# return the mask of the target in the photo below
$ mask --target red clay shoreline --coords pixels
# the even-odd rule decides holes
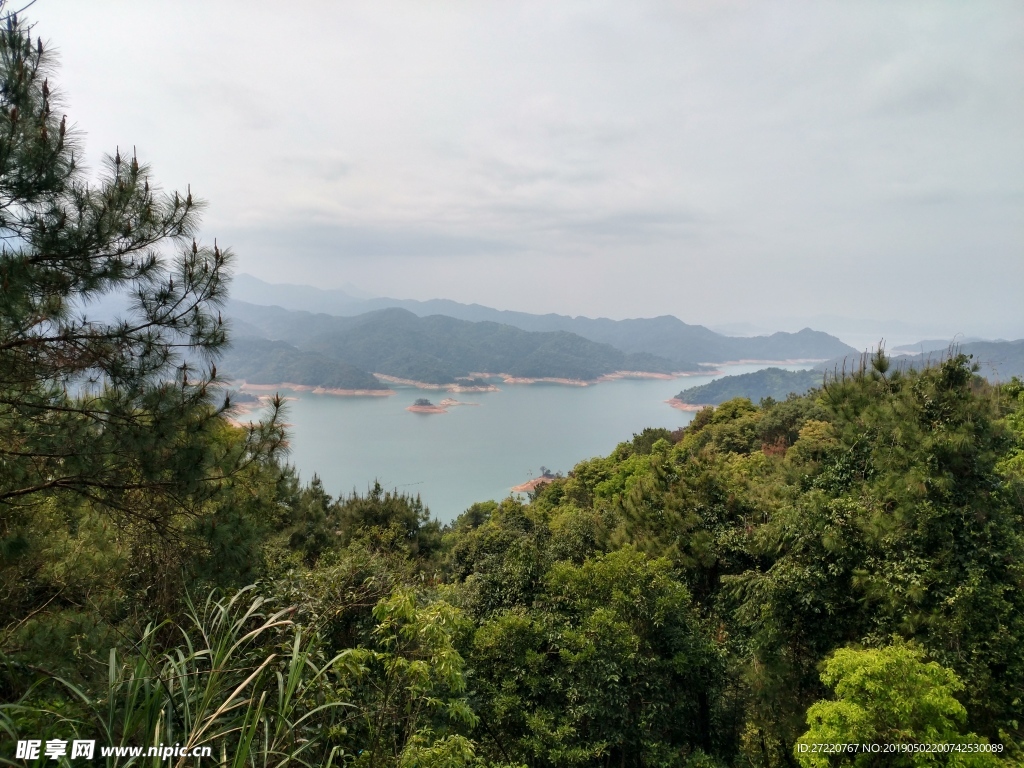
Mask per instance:
[[[484,386],[468,385],[464,385],[456,383],[442,384],[435,384],[402,378],[374,372],[374,376],[383,381],[394,384],[414,387],[420,389],[445,391],[455,393],[467,393],[500,391],[498,387],[492,384]]]
[[[700,363],[701,365],[716,366],[747,364],[782,365],[791,365],[808,363],[825,362],[832,358],[795,358],[791,359],[774,360],[754,359],[743,359],[731,361],[723,361],[711,363]]]
[[[652,379],[669,380],[691,376],[714,375],[720,371],[707,371],[666,373],[637,371],[615,371],[591,380],[586,380],[557,377],[518,377],[505,373],[472,373],[471,378],[500,378],[504,384],[519,385],[541,383],[551,383],[569,386],[584,387],[606,382],[624,379]],[[272,392],[283,389],[295,391],[344,396],[388,396],[396,394],[395,389],[343,389],[283,382],[274,384],[256,384],[243,381],[233,383],[240,391],[257,392]],[[412,387],[419,389],[455,393],[476,393],[501,391],[494,383],[483,386],[456,384],[436,384],[375,373],[375,377],[390,384]]]
[[[788,365],[822,362],[825,358],[794,358],[781,360],[768,360],[748,359],[700,364],[708,366],[707,370],[691,371],[680,371],[669,373],[642,371],[616,371],[588,380],[554,377],[517,377],[507,373],[473,372],[466,378],[500,378],[504,384],[517,385],[523,384],[550,383],[568,386],[585,387],[605,382],[626,379],[653,379],[668,380],[696,376],[719,375],[723,372],[718,366],[747,364]],[[242,381],[233,383],[240,391],[261,392],[272,392],[280,389],[343,396],[389,396],[397,393],[392,389],[343,389],[283,382],[276,384],[254,384]],[[501,389],[492,383],[482,386],[453,383],[437,384],[402,378],[374,372],[375,377],[387,383],[427,390],[435,390],[456,393],[495,392]],[[681,403],[673,398],[668,403],[683,410],[691,410],[690,405]],[[693,406],[697,409],[705,406]]]
[[[535,490],[542,485],[547,484],[556,478],[540,476],[522,484],[512,487],[510,491],[517,493],[527,493]]]
[[[552,383],[570,386],[585,387],[605,382],[623,379],[653,379],[670,380],[682,377],[698,375],[707,375],[715,372],[674,372],[670,373],[622,370],[604,374],[595,379],[587,380],[558,377],[519,377],[506,373],[473,372],[469,375],[474,378],[501,378],[505,384],[519,384]]]
[[[342,396],[389,396],[397,393],[391,389],[350,389],[330,388],[319,386],[294,384],[289,382],[284,382],[276,384],[254,384],[243,381],[234,383],[240,391],[259,392],[272,392],[282,389],[295,391],[310,392],[317,394],[328,394]]]
[[[665,402],[673,408],[684,411],[691,412],[697,412],[705,408],[714,406],[710,404],[696,404],[686,403],[676,398],[671,398],[663,402]]]

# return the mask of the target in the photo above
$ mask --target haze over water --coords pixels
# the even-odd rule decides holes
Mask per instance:
[[[376,478],[385,488],[420,495],[434,517],[450,522],[474,502],[508,497],[512,487],[539,475],[541,465],[566,474],[579,461],[608,453],[646,427],[680,428],[692,420],[694,413],[673,409],[664,402],[682,390],[720,377],[709,375],[666,380],[618,380],[587,387],[576,387],[553,384],[499,385],[499,392],[450,395],[402,387],[390,397],[342,397],[281,390],[283,394],[297,398],[288,403],[286,421],[291,424],[291,460],[306,481],[319,474],[328,493],[348,495],[354,489],[363,494]],[[435,403],[448,396],[480,406],[452,406],[447,414],[417,414],[405,410],[417,397],[428,397]],[[763,365],[725,365],[721,375],[743,373],[767,367]],[[780,366],[799,371],[808,365]]]

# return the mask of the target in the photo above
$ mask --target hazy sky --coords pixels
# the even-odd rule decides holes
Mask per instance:
[[[350,282],[373,294],[422,299],[440,297],[510,309],[619,317],[670,314],[705,324],[822,314],[893,319],[950,333],[1024,335],[1024,3],[1012,2],[595,2],[294,2],[129,2],[38,0],[25,14],[60,51],[59,81],[70,121],[84,132],[92,168],[103,154],[134,146],[165,188],[191,188],[210,202],[202,233],[234,248],[239,269],[270,281],[338,287]]]

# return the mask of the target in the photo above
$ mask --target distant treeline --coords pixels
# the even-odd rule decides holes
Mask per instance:
[[[868,357],[857,355],[831,360],[810,370],[798,371],[770,368],[750,373],[726,376],[704,385],[683,389],[675,398],[684,403],[715,405],[737,397],[744,397],[756,402],[766,398],[783,400],[791,394],[802,394],[815,387],[820,387],[827,376],[840,377],[845,373],[853,373],[866,364]],[[908,355],[892,358],[891,365],[902,370],[936,365],[956,354],[964,354],[978,369],[978,373],[993,382],[1008,381],[1015,376],[1024,378],[1024,339],[1010,342],[973,342],[950,347],[945,350],[916,355]]]

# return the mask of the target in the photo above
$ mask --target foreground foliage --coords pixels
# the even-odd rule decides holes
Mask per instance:
[[[798,741],[798,756],[802,766],[828,766],[836,761],[827,754],[813,752],[813,746],[822,744],[879,745],[949,745],[959,747],[965,751],[951,751],[941,760],[950,766],[996,766],[1001,763],[993,753],[968,751],[971,747],[988,744],[972,733],[962,734],[961,727],[966,715],[966,709],[954,696],[965,688],[955,674],[934,662],[925,662],[921,651],[901,644],[877,649],[856,650],[848,648],[839,649],[825,662],[821,680],[836,692],[837,700],[819,701],[809,708],[807,718],[810,728]],[[923,766],[937,764],[935,753],[883,753],[886,764],[894,766]],[[879,762],[879,754],[863,753],[840,755],[843,765],[868,766]]]
[[[221,502],[223,519],[239,521],[224,552],[251,552],[249,569],[197,565],[181,574],[147,572],[155,587],[139,591],[121,546],[127,528],[78,509],[57,495],[35,509],[38,522],[61,534],[60,543],[37,552],[36,586],[64,579],[62,590],[32,605],[30,589],[4,631],[6,722],[11,733],[53,733],[68,724],[123,743],[160,726],[163,737],[208,739],[238,764],[629,766],[769,766],[840,764],[798,749],[822,740],[1003,745],[1000,753],[907,755],[906,765],[1012,765],[1022,743],[1024,532],[1024,385],[987,385],[961,356],[921,372],[890,373],[883,355],[864,371],[802,397],[760,405],[737,399],[700,413],[684,431],[649,430],[542,488],[527,505],[513,499],[476,504],[443,530],[418,499],[381,489],[334,500],[316,479],[303,488],[290,471],[267,465]],[[203,660],[215,657],[211,617],[244,607],[231,631],[247,637],[233,677],[217,678]],[[203,611],[166,595],[188,589],[228,588],[234,598],[212,598]],[[181,677],[197,684],[151,698],[143,681]],[[849,765],[898,764],[891,758],[847,755]],[[219,680],[219,694],[202,694],[203,707],[184,703]],[[167,615],[182,629],[146,623]],[[120,703],[100,719],[98,701]]]

